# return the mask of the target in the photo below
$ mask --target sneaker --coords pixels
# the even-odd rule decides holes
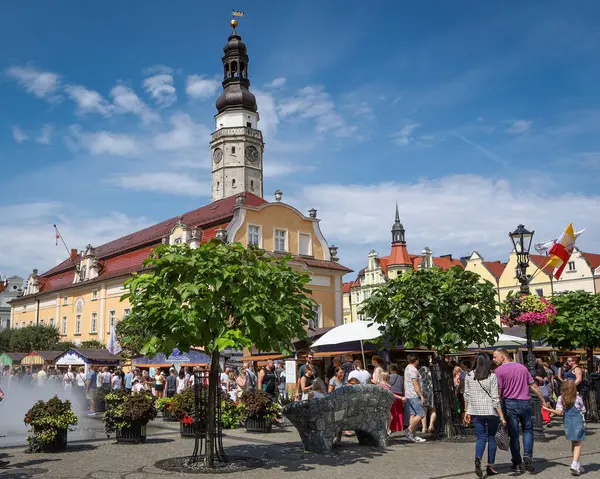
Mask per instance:
[[[92,412],[88,413],[88,416],[96,416],[96,413],[95,412]]]
[[[414,438],[414,442],[419,443],[425,443],[426,441],[426,439],[416,436]]]
[[[404,433],[407,439],[412,442],[416,442],[416,440],[412,432],[408,428],[404,430]]]
[[[513,463],[511,467],[511,471],[519,473],[523,473],[524,471],[522,464],[515,464]]]
[[[580,476],[580,475],[582,472],[581,468],[571,467],[570,469],[572,477],[573,476]]]
[[[530,473],[534,473],[535,472],[535,468],[531,457],[527,456],[523,456],[523,463],[524,461],[526,471]]]

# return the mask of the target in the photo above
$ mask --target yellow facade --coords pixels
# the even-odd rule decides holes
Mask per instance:
[[[504,301],[510,292],[517,293],[520,288],[520,283],[516,275],[517,257],[513,251],[510,255],[504,271],[499,280],[499,295],[500,301]],[[527,275],[533,275],[529,285],[531,293],[546,297],[552,296],[554,292],[552,276],[545,273],[544,271],[538,270],[535,263],[531,263],[527,271]]]
[[[120,300],[123,291],[123,283],[127,277],[105,281],[87,285],[76,285],[63,291],[51,292],[46,295],[42,294],[37,298],[25,297],[18,298],[12,301],[12,314],[11,323],[12,327],[17,328],[38,324],[53,325],[57,328],[63,341],[84,341],[95,340],[105,343],[110,332],[110,327],[130,312],[129,302]]]
[[[234,219],[231,227],[232,241],[239,242],[244,245],[250,244],[252,235],[250,229],[258,227],[258,247],[269,252],[284,252],[298,257],[323,261],[329,261],[330,257],[328,246],[323,237],[319,228],[318,220],[307,217],[294,208],[284,203],[276,202],[265,204],[255,208],[251,207],[244,207],[238,210],[238,220]],[[293,261],[289,264],[311,275],[312,279],[308,287],[312,293],[312,297],[318,305],[314,327],[330,327],[342,324],[342,275],[347,271],[308,266],[301,261]],[[276,245],[275,237],[276,231],[285,232],[285,247],[283,251]],[[301,236],[305,239],[302,244]]]

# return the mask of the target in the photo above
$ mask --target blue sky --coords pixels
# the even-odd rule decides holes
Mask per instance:
[[[600,100],[597,89],[600,82],[600,5],[596,2],[492,2],[470,1],[442,2],[287,2],[238,0],[234,7],[246,13],[238,29],[249,49],[251,89],[256,93],[265,141],[265,196],[279,187],[286,201],[304,210],[316,206],[326,238],[340,247],[341,262],[359,270],[371,248],[387,255],[396,199],[407,231],[408,250],[417,253],[429,245],[436,254],[468,255],[475,248],[488,259],[504,259],[509,251],[507,232],[523,221],[541,241],[555,238],[569,222],[588,229],[579,242],[584,251],[600,252]],[[209,133],[213,130],[214,101],[220,92],[222,47],[229,34],[230,7],[208,2],[148,0],[144,2],[14,2],[0,8],[0,163],[3,167],[0,224],[0,274],[29,273],[34,266],[45,271],[64,256],[54,244],[52,223],[58,223],[70,248],[96,244],[208,203],[210,191]]]

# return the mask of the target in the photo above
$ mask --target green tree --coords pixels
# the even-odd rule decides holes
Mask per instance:
[[[388,282],[363,303],[361,313],[380,324],[383,333],[380,340],[404,345],[407,349],[423,346],[434,351],[434,381],[438,383],[436,398],[437,405],[447,438],[457,435],[453,413],[456,409],[452,399],[451,375],[443,355],[466,350],[472,344],[494,344],[501,330],[496,320],[497,314],[496,291],[490,282],[481,282],[478,274],[456,267],[445,271],[437,268],[410,272]]]
[[[115,333],[122,349],[120,355],[124,358],[132,359],[132,358],[141,354],[148,337],[152,335],[151,331],[147,330],[145,325],[139,324],[139,322],[131,322],[122,320],[116,323],[115,329]],[[142,331],[139,331],[141,327],[146,328]]]
[[[74,349],[78,347],[76,346],[74,342],[70,341],[60,341],[54,345],[51,349],[53,350],[60,351],[66,351],[70,349]]]
[[[82,341],[80,346],[81,348],[96,349],[102,349],[105,347],[100,341],[96,340],[89,340],[87,341]]]
[[[33,325],[22,328],[14,329],[11,335],[9,347],[11,352],[21,352],[28,353],[34,350],[51,350],[59,342],[59,335],[58,331],[55,327],[47,325]]]
[[[1,331],[0,332],[0,353],[11,352],[10,349],[10,340],[14,329],[5,329]]]
[[[122,321],[124,330],[136,333],[122,338],[124,346],[135,340],[144,331],[141,352],[145,354],[163,353],[168,355],[176,347],[185,352],[195,346],[202,346],[211,357],[209,388],[205,463],[207,467],[213,467],[215,459],[222,457],[223,451],[213,440],[216,427],[215,408],[217,397],[220,351],[229,348],[239,349],[253,345],[263,351],[277,350],[287,353],[292,351],[291,339],[306,337],[307,319],[313,315],[312,308],[313,303],[305,286],[310,280],[308,275],[296,271],[288,266],[286,258],[278,260],[255,248],[244,248],[240,243],[226,244],[214,240],[192,250],[188,245],[159,245],[145,264],[152,267],[148,273],[135,275],[126,282],[127,292],[122,299],[128,299],[132,307],[131,314]]]
[[[549,325],[543,338],[548,344],[563,350],[582,348],[586,350],[586,356],[588,364],[588,373],[595,372],[593,350],[600,346],[600,295],[582,291],[574,291],[563,294],[554,295],[551,299],[557,310],[557,316],[554,322]],[[586,401],[593,421],[598,421],[600,416],[596,402],[594,381],[590,381],[590,387],[588,397]]]

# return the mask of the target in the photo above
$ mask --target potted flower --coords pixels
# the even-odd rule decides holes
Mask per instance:
[[[34,405],[26,414],[24,420],[25,424],[30,427],[29,432],[34,433],[27,437],[28,451],[33,452],[50,452],[65,451],[67,444],[67,433],[71,426],[75,426],[78,422],[78,417],[71,411],[71,404],[69,400],[62,401],[56,396],[46,401],[38,401]]]
[[[106,405],[106,411],[104,415],[104,419],[105,429],[108,437],[112,432],[116,432],[116,438],[118,443],[134,443],[136,444],[145,442],[146,436],[146,426],[148,422],[155,418],[157,413],[150,395],[141,393],[129,395],[119,391],[105,395]]]
[[[553,304],[544,298],[536,295],[526,295],[522,294],[514,295],[509,294],[501,306],[501,320],[503,324],[510,327],[515,326],[530,326],[534,333],[538,332],[549,324],[553,322],[557,314],[556,309]]]
[[[190,388],[181,393],[174,396],[171,401],[171,408],[170,412],[173,417],[180,422],[180,431],[181,437],[194,437],[195,435],[194,419],[195,415],[195,398],[193,389]]]
[[[172,398],[160,398],[156,400],[155,405],[157,410],[162,412],[162,416],[164,421],[178,421],[172,414]]]
[[[246,391],[241,395],[242,416],[246,423],[246,430],[250,432],[271,432],[273,421],[281,417],[281,407],[278,403],[274,402],[272,397],[267,393],[260,391]]]
[[[238,405],[232,400],[228,397],[227,399],[221,401],[221,422],[223,429],[233,429],[239,427],[240,422],[242,418],[243,411],[243,407]]]

